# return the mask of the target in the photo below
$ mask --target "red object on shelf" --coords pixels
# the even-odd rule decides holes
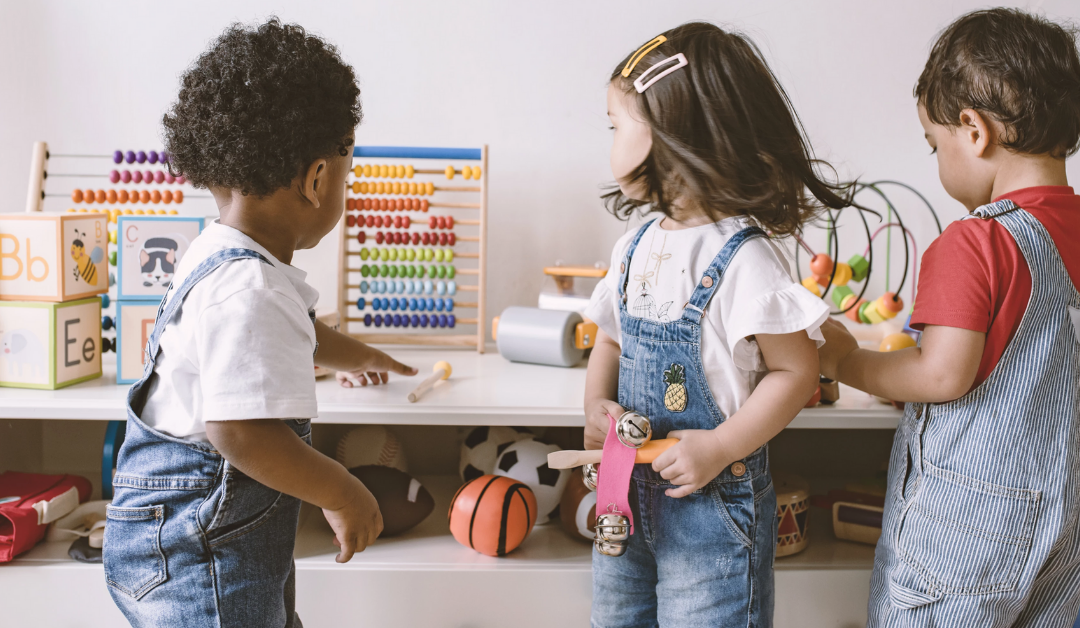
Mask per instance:
[[[30,549],[44,537],[49,523],[67,514],[90,496],[91,484],[86,478],[74,475],[53,475],[13,472],[0,473],[0,563],[7,562],[17,555]]]

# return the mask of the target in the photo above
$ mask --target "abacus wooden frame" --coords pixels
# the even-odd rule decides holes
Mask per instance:
[[[434,334],[418,331],[414,333],[350,333],[348,324],[359,322],[357,317],[349,317],[348,310],[353,304],[349,297],[348,241],[352,238],[348,235],[346,219],[348,211],[343,212],[340,227],[339,262],[339,309],[342,328],[344,332],[362,342],[407,345],[475,347],[478,353],[485,352],[487,224],[488,172],[488,147],[485,143],[479,150],[479,158],[475,157],[476,148],[448,148],[373,146],[355,146],[353,158],[388,159],[433,159],[447,161],[479,161],[481,166],[479,214],[477,229],[478,237],[476,300],[476,317],[473,321],[458,324],[475,324],[476,332],[469,334]]]

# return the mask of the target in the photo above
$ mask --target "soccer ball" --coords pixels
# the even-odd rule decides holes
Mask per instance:
[[[527,485],[534,493],[538,507],[537,524],[546,523],[557,511],[561,497],[570,475],[569,470],[550,469],[547,464],[547,454],[561,449],[556,445],[544,443],[531,439],[511,443],[502,451],[496,462],[494,473],[517,480]]]
[[[468,433],[461,447],[459,472],[463,480],[467,482],[481,476],[493,473],[497,457],[510,444],[523,439],[531,439],[533,434],[522,428],[516,428],[500,426],[487,427],[481,426],[473,429]]]

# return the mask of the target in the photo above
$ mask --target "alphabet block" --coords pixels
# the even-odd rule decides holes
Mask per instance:
[[[108,245],[107,214],[72,213],[68,214],[0,214],[0,301],[32,301],[65,302],[108,292],[109,276],[106,253]]]
[[[117,384],[133,384],[142,377],[145,363],[145,348],[153,330],[159,304],[142,301],[116,301],[116,324]]]
[[[0,301],[0,386],[25,388],[56,389],[101,376],[101,300],[97,297],[61,303]]]
[[[177,265],[193,240],[200,234],[204,224],[204,218],[174,216],[124,216],[118,217],[117,230],[118,249],[117,274],[117,300],[136,300],[160,302],[171,283]]]

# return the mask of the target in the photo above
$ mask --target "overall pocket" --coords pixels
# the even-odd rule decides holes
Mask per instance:
[[[620,355],[619,362],[618,397],[616,401],[623,407],[628,410],[633,409],[634,399],[634,360]]]
[[[712,499],[721,519],[737,539],[747,548],[751,547],[753,543],[755,521],[757,516],[753,484],[748,475],[746,481],[730,482],[718,482],[714,480],[707,485],[705,489],[708,495]],[[775,517],[775,507],[770,515]]]
[[[103,546],[105,576],[109,586],[137,600],[141,598],[166,580],[168,576],[166,560],[161,548],[160,534],[164,519],[164,506],[159,505],[137,508],[121,508],[108,505],[106,514],[107,518]]]
[[[1037,516],[1041,492],[998,485],[939,468],[925,461],[920,483],[901,517],[897,546],[899,557],[943,593],[964,594],[982,594],[1012,590],[1016,585],[1030,552]]]
[[[293,499],[258,482],[230,464],[226,463],[213,517],[205,532],[211,546],[226,542],[239,537],[263,525],[286,500]]]

